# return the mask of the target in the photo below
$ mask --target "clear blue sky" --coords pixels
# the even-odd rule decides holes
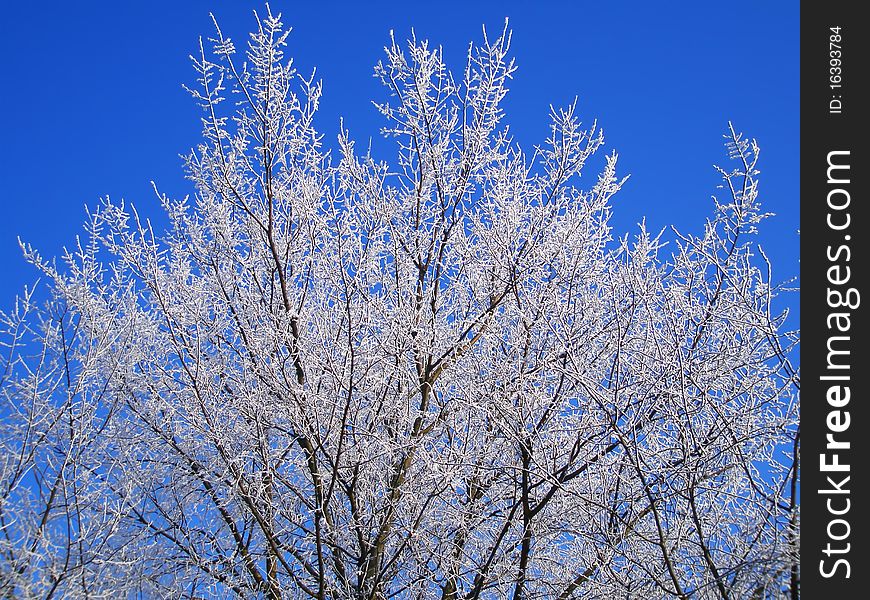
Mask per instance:
[[[799,142],[799,2],[658,3],[644,2],[367,2],[345,3],[275,1],[270,4],[293,29],[287,50],[303,73],[316,66],[325,86],[318,126],[333,140],[340,115],[358,141],[376,136],[381,123],[369,100],[384,95],[371,74],[392,29],[402,38],[414,27],[418,35],[444,47],[447,60],[460,70],[468,41],[480,39],[481,24],[498,31],[508,15],[514,32],[513,53],[519,65],[505,106],[518,141],[529,147],[545,138],[549,104],[565,105],[578,95],[580,116],[587,122],[596,117],[604,129],[608,148],[619,151],[622,173],[631,173],[631,180],[615,199],[613,223],[617,234],[628,231],[645,215],[652,230],[673,223],[685,231],[699,232],[719,179],[711,164],[725,161],[721,135],[730,120],[761,143],[761,190],[764,207],[778,215],[764,224],[761,240],[773,260],[776,280],[798,274]],[[0,51],[4,66],[0,86],[0,200],[4,209],[0,225],[0,307],[8,309],[16,293],[37,275],[21,258],[16,237],[34,244],[45,255],[56,255],[82,231],[85,204],[95,205],[103,195],[133,201],[146,216],[160,213],[149,182],[153,179],[164,193],[178,198],[194,191],[183,177],[179,156],[199,142],[199,112],[181,85],[194,79],[187,57],[196,49],[198,37],[212,33],[208,12],[214,11],[226,32],[239,42],[253,26],[252,10],[263,3],[152,0],[148,2],[42,2],[35,6],[9,0],[0,9]]]

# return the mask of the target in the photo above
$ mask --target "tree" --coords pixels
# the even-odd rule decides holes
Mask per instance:
[[[733,169],[721,169],[725,197],[699,236],[674,233],[669,255],[664,234],[611,238],[609,201],[622,185],[611,153],[592,186],[580,186],[579,174],[605,142],[596,124],[583,128],[573,106],[551,112],[551,137],[529,154],[511,141],[500,106],[513,70],[508,30],[469,49],[466,69],[456,80],[427,41],[391,42],[375,71],[390,95],[379,107],[399,154],[393,167],[358,152],[343,128],[332,160],[313,124],[321,84],[298,75],[282,54],[287,32],[269,11],[250,39],[244,64],[217,25],[212,51],[194,59],[199,81],[190,91],[203,110],[203,141],[185,162],[197,192],[194,201],[161,198],[171,225],[160,235],[132,208],[107,201],[89,215],[87,238],[58,265],[24,248],[49,281],[51,299],[37,308],[30,292],[4,320],[8,330],[2,387],[4,459],[0,465],[0,585],[7,597],[82,596],[317,598],[383,600],[390,598],[771,598],[797,595],[797,373],[788,358],[797,339],[770,306],[777,293],[766,259],[750,242],[764,216],[758,202],[757,145],[731,128],[725,137]]]

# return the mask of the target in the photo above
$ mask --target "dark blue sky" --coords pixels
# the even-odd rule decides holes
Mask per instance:
[[[549,104],[565,105],[578,95],[579,114],[586,123],[596,118],[605,131],[608,148],[619,151],[621,172],[632,179],[614,201],[614,234],[630,231],[644,215],[651,230],[673,223],[685,231],[700,232],[719,178],[711,164],[725,160],[722,136],[729,120],[760,142],[761,191],[764,208],[778,215],[764,223],[761,240],[774,262],[776,280],[798,274],[799,144],[799,3],[732,1],[726,3],[570,2],[554,3],[393,2],[387,3],[271,2],[293,29],[287,51],[304,74],[316,66],[325,86],[318,125],[333,141],[340,115],[357,141],[377,136],[381,122],[369,100],[385,96],[371,73],[393,28],[400,39],[414,27],[418,35],[444,47],[446,60],[461,70],[468,41],[480,39],[481,24],[500,32],[505,16],[510,16],[517,70],[506,104],[507,118],[518,141],[528,148],[546,138]],[[17,292],[37,275],[21,258],[16,236],[34,244],[45,255],[56,255],[82,231],[84,208],[106,195],[133,201],[146,216],[159,214],[150,180],[169,196],[181,197],[194,191],[183,177],[179,155],[199,142],[199,112],[180,84],[194,81],[187,57],[197,48],[198,36],[212,33],[208,12],[213,10],[226,33],[240,42],[253,26],[252,10],[263,3],[152,0],[148,2],[41,2],[36,9],[21,2],[5,2],[0,10],[0,51],[4,66],[0,86],[0,201],[4,207],[0,225],[0,307],[8,308]]]

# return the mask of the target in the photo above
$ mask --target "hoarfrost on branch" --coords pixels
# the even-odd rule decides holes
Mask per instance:
[[[202,109],[203,141],[185,160],[196,191],[194,200],[161,199],[171,225],[160,235],[131,207],[107,201],[89,215],[87,235],[57,264],[24,247],[47,281],[52,299],[44,306],[29,292],[5,315],[0,444],[0,587],[5,597],[229,597],[362,599],[775,598],[795,595],[797,575],[797,375],[788,358],[797,339],[770,308],[778,289],[753,238],[760,221],[755,142],[730,129],[722,195],[700,235],[638,233],[614,240],[608,225],[611,198],[622,185],[615,152],[603,158],[598,176],[579,176],[605,141],[597,124],[582,125],[575,105],[552,110],[549,138],[528,152],[511,140],[501,107],[513,71],[508,30],[470,46],[460,78],[446,69],[440,49],[418,39],[390,43],[374,71],[388,92],[376,105],[399,152],[391,166],[358,151],[345,126],[331,153],[312,123],[322,91],[318,80],[298,74],[283,54],[287,31],[271,12],[259,20],[242,59],[220,29],[193,60],[199,78],[190,91]]]

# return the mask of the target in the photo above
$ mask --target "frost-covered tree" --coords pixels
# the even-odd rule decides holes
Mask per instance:
[[[389,93],[379,109],[399,153],[391,166],[359,152],[345,129],[330,153],[312,124],[322,87],[298,75],[282,54],[287,32],[268,11],[248,43],[244,61],[220,30],[194,63],[199,78],[190,91],[202,109],[203,141],[185,160],[196,194],[191,202],[160,197],[171,224],[160,234],[132,208],[107,201],[90,214],[85,239],[57,263],[24,249],[48,280],[52,298],[44,308],[27,293],[5,323],[0,441],[0,587],[5,597],[231,597],[349,599],[775,598],[797,595],[797,374],[788,359],[796,339],[770,307],[778,289],[752,236],[765,215],[758,206],[756,143],[729,129],[722,195],[700,235],[638,233],[615,239],[608,225],[611,198],[621,187],[614,154],[606,155],[596,179],[578,175],[604,142],[597,125],[581,126],[573,106],[552,111],[550,137],[532,152],[521,149],[509,136],[500,106],[512,73],[508,31],[470,47],[461,77],[454,77],[426,41],[391,42],[375,71]]]

